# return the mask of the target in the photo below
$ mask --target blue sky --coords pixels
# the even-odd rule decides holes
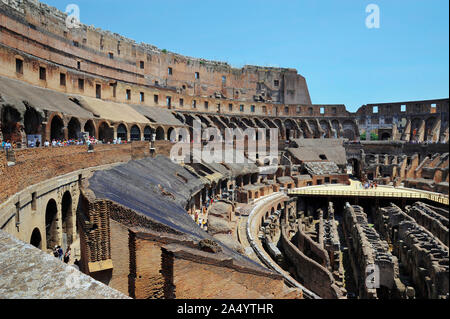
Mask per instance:
[[[290,0],[231,0],[225,1],[203,0],[176,0],[172,1],[148,0],[43,0],[48,4],[64,11],[67,5],[73,3],[80,7],[80,16],[83,23],[121,34],[138,42],[143,42],[184,55],[227,62],[232,66],[241,67],[245,64],[296,68],[307,80],[313,104],[345,104],[349,110],[356,111],[362,104],[441,98],[449,97],[449,0]],[[380,29],[368,29],[365,22],[368,15],[366,8],[370,3],[377,4],[380,9]]]

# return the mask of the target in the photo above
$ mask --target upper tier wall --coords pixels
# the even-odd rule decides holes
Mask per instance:
[[[57,55],[71,55],[72,67],[76,67],[76,62],[89,63],[96,68],[89,67],[96,75],[109,77],[119,80],[130,81],[133,77],[138,84],[147,85],[156,85],[184,90],[188,95],[201,96],[222,95],[230,99],[249,101],[261,100],[290,104],[311,104],[306,80],[293,69],[246,66],[241,69],[233,68],[226,63],[188,57],[173,53],[145,44],[139,44],[122,36],[84,25],[77,28],[67,28],[66,21],[67,14],[37,1],[25,0],[17,1],[5,0],[0,5],[2,32],[8,31],[24,36],[28,42],[36,42],[45,44],[47,53],[57,51]],[[51,61],[58,56],[51,56]],[[26,51],[27,47],[21,46]]]

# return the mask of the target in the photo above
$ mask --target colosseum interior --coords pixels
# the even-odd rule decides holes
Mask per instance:
[[[0,5],[0,142],[10,142],[12,148],[2,147],[0,158],[0,298],[15,298],[256,299],[449,299],[449,99],[367,104],[354,113],[347,111],[345,105],[312,105],[306,79],[294,69],[245,66],[239,70],[225,63],[184,56],[82,24],[80,28],[66,28],[66,14],[36,0],[1,0]],[[224,147],[223,138],[229,131],[242,132],[257,128],[257,135],[243,139],[241,161],[208,161],[204,156],[172,157],[174,146],[191,148],[195,144],[203,151]],[[196,124],[203,130],[213,129],[220,138],[192,138]],[[53,257],[56,246],[72,250],[68,264]],[[270,142],[277,142],[273,157],[264,157]],[[76,145],[59,147],[65,141],[77,141]]]

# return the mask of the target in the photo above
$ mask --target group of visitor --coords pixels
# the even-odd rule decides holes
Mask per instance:
[[[372,189],[377,189],[378,185],[376,182],[368,182],[370,181],[364,183],[361,183],[361,187],[365,189],[365,190]]]
[[[56,245],[53,251],[54,256],[65,263],[68,264],[70,260],[71,252],[71,247],[69,246],[66,251],[65,254],[61,246]]]
[[[1,150],[8,150],[14,148],[15,148],[15,143],[11,144],[11,143],[8,139],[5,143],[5,141],[0,140],[0,144]]]

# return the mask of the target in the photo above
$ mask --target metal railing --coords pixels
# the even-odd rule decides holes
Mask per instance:
[[[324,190],[302,189],[293,189],[288,191],[288,195],[301,195],[324,196],[337,196],[366,197],[389,198],[414,199],[425,199],[433,201],[445,205],[449,205],[449,200],[448,196],[443,195],[434,193],[416,192],[396,192],[382,191],[360,190]]]

